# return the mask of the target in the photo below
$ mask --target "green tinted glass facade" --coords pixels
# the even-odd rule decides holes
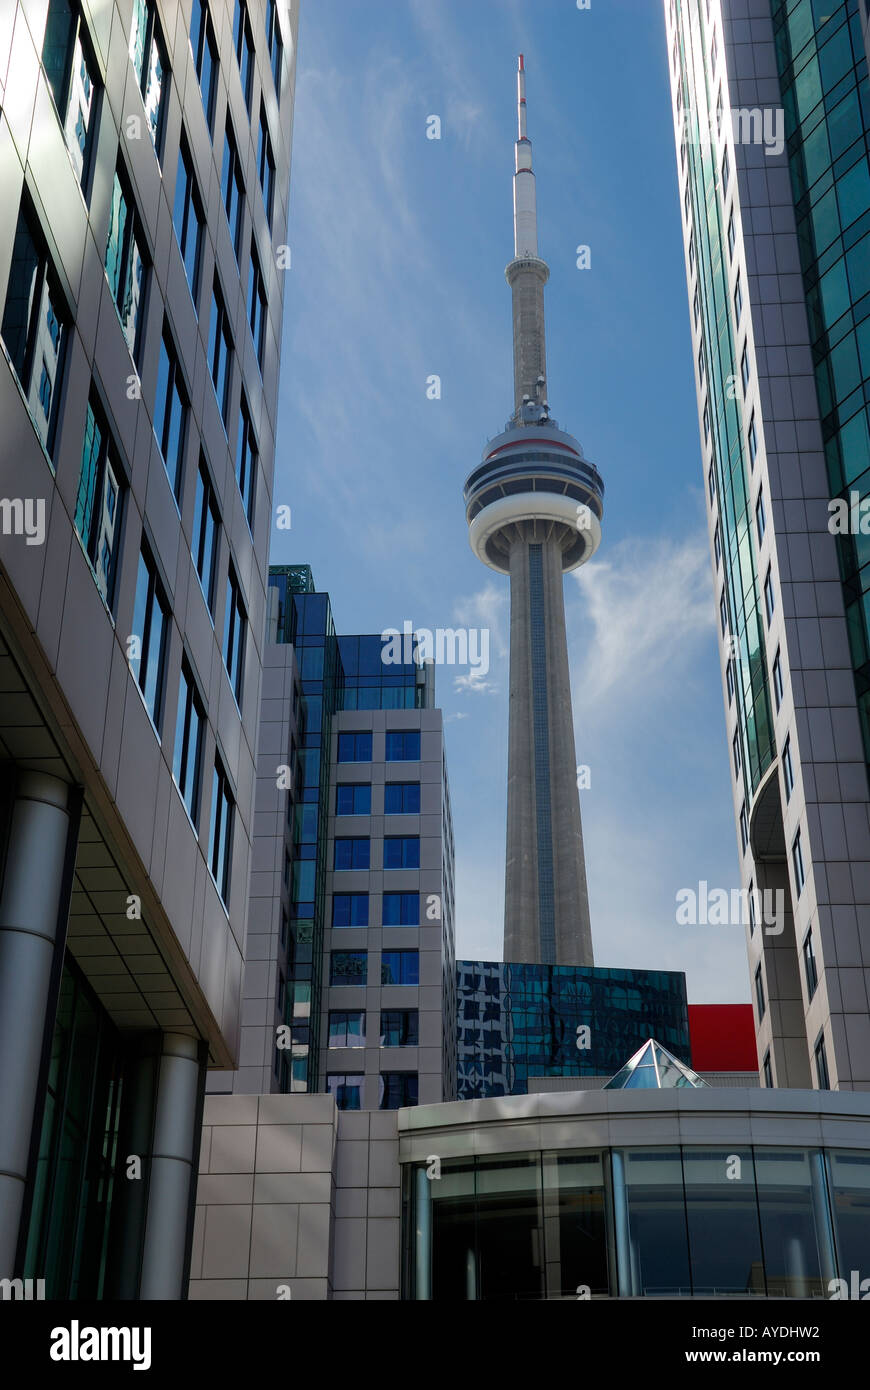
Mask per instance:
[[[728,284],[728,220],[736,179],[732,176],[727,198],[722,197],[721,170],[717,167],[715,145],[701,133],[708,134],[715,119],[716,97],[712,87],[709,56],[711,37],[706,4],[683,0],[677,6],[680,62],[680,97],[685,139],[680,151],[681,196],[688,186],[692,215],[694,250],[690,294],[697,294],[703,338],[701,357],[721,539],[728,626],[732,639],[734,684],[742,751],[742,774],[751,797],[775,755],[756,552],[748,474],[746,432],[750,424],[744,417],[731,299]]]
[[[870,89],[858,0],[771,0],[801,260],[831,496],[870,495],[870,163]],[[839,536],[838,545],[851,648],[866,754],[870,761],[870,536]]]
[[[37,1163],[31,1193],[24,1277],[44,1280],[47,1299],[103,1298],[116,1167],[119,1110],[121,1094],[122,1054],[119,1035],[69,956],[64,966],[52,1043]]]

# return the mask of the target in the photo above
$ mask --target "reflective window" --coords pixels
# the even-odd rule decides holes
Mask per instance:
[[[820,1264],[813,1205],[813,1164],[818,1156],[801,1149],[755,1149],[755,1165],[767,1291],[768,1297],[817,1297],[823,1295]]]
[[[360,1111],[362,1102],[362,1091],[364,1083],[364,1076],[360,1074],[329,1073],[327,1077],[327,1091],[335,1097],[337,1109],[342,1111],[349,1110]]]
[[[381,957],[381,985],[417,985],[419,981],[419,953],[415,950],[384,950]]]
[[[337,838],[334,843],[334,867],[336,871],[368,869],[370,857],[370,843],[369,838]]]
[[[808,999],[812,998],[817,987],[818,979],[816,959],[814,949],[812,927],[805,937],[802,950],[807,988]]]
[[[421,736],[419,730],[408,730],[406,731],[387,731],[385,743],[385,761],[419,761],[421,749]]]
[[[789,735],[783,748],[782,762],[783,779],[787,803],[790,799],[794,785],[794,776],[790,745],[790,737]]]
[[[777,650],[772,670],[776,709],[779,710],[784,694],[780,649]]]
[[[392,1072],[381,1074],[379,1078],[379,1110],[396,1110],[404,1107],[415,1106],[418,1102],[418,1077],[416,1072]]]
[[[382,899],[382,926],[420,926],[420,898],[418,893],[384,892]]]
[[[276,0],[266,0],[266,33],[276,94],[280,105],[282,68],[283,62],[283,45],[281,37]]]
[[[0,332],[28,405],[35,428],[49,453],[53,450],[60,381],[69,319],[34,215],[27,201],[23,199],[16,229],[2,322]]]
[[[245,194],[241,162],[236,141],[228,113],[225,130],[225,138],[221,177],[221,186],[226,214],[237,262],[240,258]]]
[[[254,347],[259,367],[262,374],[265,344],[265,331],[267,312],[267,303],[264,279],[255,247],[252,233],[251,241],[248,288],[248,313]]]
[[[384,870],[408,869],[416,869],[420,867],[420,841],[419,836],[388,836],[384,838],[383,863]]]
[[[235,804],[221,759],[216,756],[213,778],[209,856],[211,873],[224,905],[229,904],[229,896]]]
[[[196,71],[199,81],[206,121],[211,134],[213,127],[217,82],[218,60],[217,48],[206,0],[193,0],[190,36]]]
[[[338,736],[338,762],[370,762],[372,757],[372,732],[340,732]]]
[[[382,1010],[380,1016],[380,1047],[418,1046],[418,1010]]]
[[[368,815],[371,811],[371,784],[337,784],[336,789],[336,800],[335,811],[336,815]]]
[[[351,1047],[364,1047],[366,1043],[365,1011],[330,1011],[328,1019],[328,1048]]]
[[[792,844],[792,858],[796,890],[799,897],[805,882],[805,871],[802,851],[801,834],[799,829]]]
[[[332,924],[334,928],[348,927],[369,926],[369,895],[365,893],[335,893],[333,897],[333,907]]]
[[[766,1011],[766,1005],[761,962],[755,969],[754,979],[758,1019],[759,1023],[764,1016]]]
[[[105,258],[106,273],[131,356],[138,362],[140,326],[140,310],[144,296],[145,263],[143,250],[144,240],[141,225],[120,164],[115,174]]]
[[[240,588],[233,566],[229,566],[227,581],[224,640],[224,660],[231,687],[240,710],[242,702],[247,621]]]
[[[253,91],[254,61],[254,45],[245,0],[235,0],[233,24],[234,46],[239,66],[240,78],[246,106],[250,116]]]
[[[209,611],[213,618],[216,593],[216,570],[218,541],[220,522],[215,493],[204,458],[201,457],[198,472],[192,543],[192,556]]]
[[[200,252],[202,242],[204,219],[194,173],[192,160],[186,140],[182,134],[176,180],[173,214],[173,223],[195,309],[197,304]]]
[[[133,0],[133,16],[130,39],[129,52],[143,99],[149,129],[156,153],[160,156],[168,80],[168,67],[165,48],[156,11],[154,0]]]
[[[139,685],[154,726],[159,731],[161,726],[169,625],[169,605],[156,572],[156,567],[148,551],[143,547],[140,557],[134,608],[133,629],[131,634],[129,664]]]
[[[168,325],[168,321],[164,320],[154,412],[154,429],[175,498],[180,502],[183,482],[183,455],[185,439],[187,411],[187,397],[181,376],[180,367]]]
[[[715,1297],[764,1293],[762,1245],[755,1191],[753,1156],[750,1150],[730,1146],[717,1149],[683,1151],[683,1172],[691,1270],[691,1290],[694,1297]]]
[[[120,549],[122,504],[124,491],[116,451],[96,396],[92,391],[87,408],[79,484],[76,499],[74,523],[91,566],[99,590],[111,610],[113,602],[115,577]]]
[[[42,62],[64,132],[68,149],[83,189],[87,186],[95,130],[100,83],[87,32],[78,4],[73,0],[49,0],[42,54]]]
[[[273,212],[275,177],[275,163],[265,110],[265,105],[261,101],[258,137],[257,156],[258,175],[263,196],[267,221],[271,229]]]
[[[420,810],[420,783],[386,783],[384,790],[384,814],[418,814]]]
[[[205,711],[187,662],[183,661],[181,670],[173,766],[173,774],[180,793],[193,823],[198,829],[202,763],[205,728]]]
[[[331,986],[357,985],[365,985],[366,981],[367,957],[367,951],[363,950],[356,951],[332,951],[330,957],[330,978],[329,982]]]
[[[835,1150],[827,1154],[828,1160],[833,1211],[841,1273],[853,1270],[860,1270],[862,1278],[870,1277],[870,1174],[870,1154]]]
[[[236,477],[242,499],[249,528],[253,527],[256,494],[257,448],[249,411],[243,390],[240,402],[236,454]]]
[[[232,343],[229,321],[224,300],[216,274],[213,287],[212,309],[210,323],[209,355],[212,379],[219,408],[225,427],[227,426],[230,399]]]

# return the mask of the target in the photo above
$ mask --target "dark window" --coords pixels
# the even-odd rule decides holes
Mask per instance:
[[[779,711],[783,697],[784,692],[781,663],[781,653],[778,648],[774,661],[772,671],[776,710]]]
[[[240,157],[228,114],[226,124],[221,179],[222,194],[231,237],[237,262],[240,258],[245,194]]]
[[[233,349],[228,316],[216,275],[213,286],[212,311],[210,325],[209,355],[212,379],[219,409],[226,428],[228,421],[231,375],[231,358]]]
[[[336,788],[336,815],[368,815],[371,811],[371,784],[339,784]]]
[[[757,455],[758,445],[754,411],[752,412],[748,434],[748,440],[751,464],[754,464]]]
[[[204,221],[201,202],[196,184],[191,156],[186,141],[182,134],[176,180],[173,216],[173,223],[195,309],[197,303],[200,255]]]
[[[227,906],[229,899],[230,875],[235,804],[230,790],[229,783],[220,758],[216,756],[213,781],[209,856],[211,872],[223,902]]]
[[[763,1062],[763,1070],[764,1086],[767,1088],[773,1088],[773,1078],[770,1052],[768,1051],[765,1055]]]
[[[251,241],[248,287],[248,313],[254,347],[259,367],[262,374],[265,343],[265,332],[267,312],[267,302],[264,280],[252,233]]]
[[[384,892],[382,906],[382,926],[420,926],[420,899],[418,893]]]
[[[105,256],[106,273],[131,356],[137,363],[141,325],[140,309],[144,301],[146,269],[142,228],[123,171],[119,165],[115,173],[110,217]]]
[[[418,1102],[418,1073],[383,1073],[379,1078],[379,1110],[394,1110],[405,1107],[416,1106]]]
[[[198,472],[192,543],[192,554],[204,596],[210,613],[214,616],[216,564],[220,521],[215,494],[205,460],[201,457]]]
[[[275,164],[271,140],[269,133],[264,103],[261,102],[259,124],[257,154],[258,175],[263,196],[267,220],[271,229],[273,211],[275,175]]]
[[[338,734],[338,762],[370,762],[372,757],[372,732],[359,732],[347,733],[343,732]]]
[[[736,239],[736,236],[733,211],[732,211],[729,217],[727,232],[727,237],[729,256],[729,261],[733,256]]]
[[[49,0],[42,54],[42,61],[70,154],[83,189],[87,184],[97,119],[98,98],[100,89],[98,71],[93,57],[86,27],[76,0]]]
[[[762,542],[766,526],[766,520],[763,496],[763,493],[759,493],[755,511],[758,542]]]
[[[419,956],[417,950],[388,950],[381,953],[381,985],[417,985],[419,981]]]
[[[766,1006],[761,963],[756,967],[754,978],[758,1015],[759,1023],[763,1018],[766,1010]]]
[[[256,491],[257,449],[249,409],[243,392],[240,401],[236,457],[236,477],[249,527],[253,527]]]
[[[407,731],[386,731],[385,754],[386,761],[419,761],[420,757],[421,738],[419,730]]]
[[[715,498],[715,476],[713,466],[711,463],[708,473],[708,489],[711,506]]]
[[[359,985],[365,985],[366,981],[367,959],[367,950],[359,951],[332,951],[330,961],[330,986]]]
[[[721,548],[720,529],[717,523],[714,534],[714,549],[716,568],[719,568],[721,561]]]
[[[143,548],[140,555],[134,610],[130,665],[144,696],[145,703],[155,727],[159,731],[162,719],[165,670],[168,641],[170,609],[149,553]]]
[[[769,566],[764,583],[764,593],[765,609],[768,626],[770,625],[775,607],[774,589],[773,591],[771,568]]]
[[[739,325],[741,316],[743,299],[742,292],[741,278],[738,273],[734,294],[735,323]]]
[[[333,903],[332,926],[335,928],[364,926],[369,926],[369,897],[367,893],[333,894]]]
[[[193,5],[190,36],[196,71],[198,76],[206,119],[211,134],[213,127],[218,64],[217,48],[206,0],[193,0]]]
[[[224,644],[224,660],[230,683],[240,709],[241,708],[244,671],[244,657],[247,622],[239,584],[233,568],[230,564],[227,581]]]
[[[748,894],[749,921],[750,929],[750,936],[754,935],[757,923],[756,891],[754,885],[754,881],[751,880],[749,885]]]
[[[266,9],[266,32],[271,62],[271,66],[277,99],[280,105],[282,64],[283,60],[283,46],[280,31],[276,0],[267,0]]]
[[[183,455],[187,409],[187,399],[182,380],[177,356],[169,331],[168,324],[165,320],[162,337],[154,415],[154,429],[174,495],[180,502],[183,479]]]
[[[726,666],[726,681],[729,705],[732,703],[735,692],[733,661],[729,660]]]
[[[247,109],[250,115],[253,90],[254,62],[254,45],[245,0],[235,0],[233,28],[235,50],[239,66],[241,84]]]
[[[822,1031],[815,1045],[814,1052],[817,1073],[818,1089],[830,1090],[830,1081],[824,1036]]]
[[[741,356],[741,377],[744,393],[748,387],[750,376],[750,367],[748,355],[748,345],[745,344]]]
[[[792,844],[792,856],[796,888],[797,896],[799,896],[805,883],[805,872],[802,852],[801,833],[799,829]]]
[[[420,812],[420,783],[386,783],[384,790],[384,814],[416,814]]]
[[[198,830],[200,801],[202,761],[205,726],[204,708],[188,665],[183,661],[181,670],[173,766],[173,775],[192,821]]]
[[[741,764],[739,736],[739,732],[734,735],[732,742],[733,758],[735,776],[739,777]]]
[[[124,491],[116,451],[100,407],[92,393],[87,409],[79,484],[76,499],[74,522],[93,571],[98,587],[110,610],[113,602],[115,577],[120,546],[123,495]]]
[[[368,869],[370,858],[370,843],[369,838],[355,837],[337,838],[334,845],[334,869],[338,871],[357,869]]]
[[[740,834],[742,851],[745,853],[748,844],[749,836],[747,813],[745,804],[742,804],[740,814]]]
[[[364,1047],[366,1042],[365,1011],[330,1011],[328,1019],[328,1048],[351,1047]]]
[[[808,932],[803,944],[803,956],[808,995],[808,999],[812,999],[818,984],[817,964],[814,949],[812,927]]]
[[[418,836],[387,836],[384,840],[383,864],[384,870],[403,869],[417,869],[420,865],[420,841]]]
[[[327,1088],[329,1093],[334,1096],[337,1109],[341,1111],[359,1111],[361,1107],[362,1092],[364,1083],[364,1076],[360,1074],[343,1074],[329,1073],[327,1077]]]
[[[165,47],[156,13],[154,0],[133,0],[133,20],[131,30],[129,52],[143,99],[151,137],[159,159],[160,154],[168,85],[168,67]]]
[[[721,166],[722,190],[724,196],[727,192],[730,179],[730,160],[728,151],[726,147],[723,156]]]
[[[387,1047],[418,1046],[418,1010],[382,1010],[380,1017],[380,1046]]]
[[[783,748],[782,759],[783,779],[786,797],[786,801],[789,802],[794,786],[794,777],[789,735],[786,740],[785,744]]]
[[[32,210],[22,202],[16,230],[2,323],[2,338],[27,401],[35,427],[50,454],[53,447],[60,383],[69,319]]]

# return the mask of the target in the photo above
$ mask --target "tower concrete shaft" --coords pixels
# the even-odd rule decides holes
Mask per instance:
[[[604,484],[598,471],[584,456],[580,444],[550,417],[546,386],[546,354],[543,291],[550,271],[538,254],[535,179],[526,121],[524,62],[520,56],[518,76],[518,122],[514,182],[514,257],[505,271],[513,295],[514,414],[502,433],[489,441],[480,464],[469,474],[464,491],[470,542],[479,559],[496,571],[510,576],[511,605],[509,743],[505,896],[504,961],[592,966],[593,956],[578,793],[562,575],[586,562],[600,545]]]
[[[504,943],[505,961],[591,966],[593,957],[581,822],[575,770],[575,749],[563,593],[562,546],[545,523],[528,522],[520,524],[509,554],[511,599],[509,738]]]

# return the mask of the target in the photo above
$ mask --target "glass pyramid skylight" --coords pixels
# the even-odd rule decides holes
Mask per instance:
[[[708,1085],[703,1079],[677,1059],[651,1037],[605,1085],[602,1089],[626,1089],[631,1088],[664,1089],[682,1087],[700,1088]]]

